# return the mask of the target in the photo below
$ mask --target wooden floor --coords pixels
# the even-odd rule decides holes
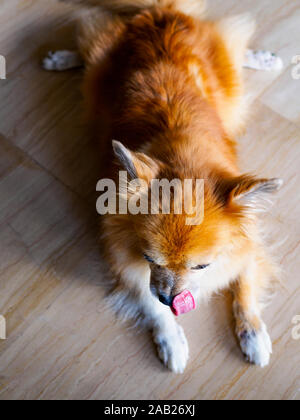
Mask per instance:
[[[300,162],[300,81],[292,79],[292,57],[300,53],[300,4],[298,0],[209,0],[211,17],[250,11],[258,18],[258,30],[252,46],[277,51],[284,60],[284,70],[281,74],[246,71],[248,90],[253,102],[253,112],[246,134],[241,139],[241,159],[245,170],[255,170],[259,175],[283,177],[285,185],[272,212],[267,216],[271,243],[284,271],[285,286],[279,289],[265,315],[274,344],[274,354],[270,366],[263,370],[247,365],[244,361],[233,334],[231,309],[225,296],[216,296],[196,313],[187,315],[181,319],[190,343],[191,359],[185,374],[177,376],[169,373],[158,361],[150,336],[120,325],[104,303],[105,286],[104,269],[99,259],[95,223],[95,190],[98,160],[81,118],[80,86],[81,72],[47,73],[40,68],[40,59],[47,50],[74,46],[73,19],[70,8],[51,0],[0,0],[0,53],[7,59],[7,80],[0,80],[0,313],[7,319],[7,340],[0,341],[0,399],[283,399],[300,399],[300,342],[292,338],[293,318],[300,313],[299,247],[300,243],[299,204]]]

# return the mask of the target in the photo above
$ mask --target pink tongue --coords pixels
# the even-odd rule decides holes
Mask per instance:
[[[180,294],[175,297],[173,301],[172,308],[173,313],[177,316],[187,313],[195,309],[196,307],[194,297],[187,289]]]

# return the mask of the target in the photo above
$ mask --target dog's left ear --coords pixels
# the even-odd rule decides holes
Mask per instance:
[[[255,212],[262,212],[267,210],[268,206],[271,202],[270,197],[271,194],[279,191],[283,184],[283,180],[277,178],[271,179],[256,179],[252,177],[248,176],[243,176],[235,180],[235,185],[230,193],[230,202],[242,206],[247,210]]]
[[[140,178],[144,180],[149,183],[155,176],[159,168],[158,163],[144,153],[133,152],[125,147],[120,141],[113,140],[112,144],[114,153],[122,167],[127,171],[131,180]]]

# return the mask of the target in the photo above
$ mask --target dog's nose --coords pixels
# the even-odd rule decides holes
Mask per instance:
[[[163,304],[171,307],[172,306],[173,298],[171,295],[161,294],[159,294],[159,299],[162,304],[163,302]]]

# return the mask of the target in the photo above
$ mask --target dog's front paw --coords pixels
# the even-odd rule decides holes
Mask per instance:
[[[250,330],[246,330],[242,332],[239,336],[241,346],[242,350],[246,357],[248,362],[259,366],[263,368],[267,366],[270,361],[270,357],[272,353],[272,343],[264,323],[260,331]]]
[[[179,374],[183,373],[186,367],[188,361],[189,355],[189,350],[188,343],[183,330],[182,327],[176,324],[176,326],[172,332],[160,331],[154,331],[154,340],[157,345],[158,351],[159,356],[162,361],[169,369],[175,373]]]

